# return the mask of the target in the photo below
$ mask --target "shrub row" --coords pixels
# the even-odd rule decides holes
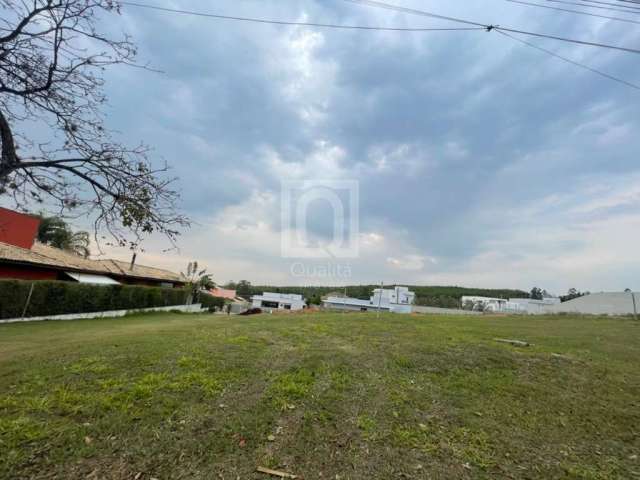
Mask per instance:
[[[216,308],[220,309],[224,307],[225,303],[225,299],[223,298],[215,297],[211,295],[205,293],[201,293],[197,298],[197,302],[201,304],[203,308],[207,308],[212,313]]]
[[[153,287],[122,285],[96,285],[59,281],[38,281],[0,280],[0,318],[12,318],[21,317],[32,283],[34,287],[25,317],[80,313],[128,309],[135,309],[181,305],[186,304],[187,292],[183,289],[176,289]]]

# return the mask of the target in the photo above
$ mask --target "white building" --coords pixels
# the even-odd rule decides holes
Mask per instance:
[[[285,294],[279,293],[265,292],[261,295],[256,295],[252,297],[252,308],[289,310],[302,310],[306,305],[302,295],[294,294]]]
[[[469,303],[473,304],[473,310],[496,313],[526,313],[518,303],[512,302],[506,299],[480,296],[462,296],[461,301],[463,308]]]
[[[509,303],[517,305],[517,311],[520,312],[530,314],[542,314],[547,313],[547,307],[560,304],[560,299],[556,297],[547,297],[540,300],[528,298],[509,298]]]
[[[463,308],[467,308],[469,304],[473,305],[472,310],[499,312],[506,310],[507,299],[479,296],[462,296],[461,301]]]
[[[364,300],[345,297],[328,297],[322,301],[325,308],[341,310],[372,311],[380,311],[396,313],[411,313],[415,296],[414,292],[409,291],[408,287],[397,286],[392,289],[374,289],[373,294],[369,300]]]

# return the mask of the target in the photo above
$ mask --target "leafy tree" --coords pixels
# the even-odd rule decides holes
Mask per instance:
[[[73,232],[67,223],[62,219],[58,217],[48,217],[40,214],[41,219],[38,230],[37,237],[38,241],[45,244],[81,255],[86,258],[90,255],[90,237],[88,232],[84,231]]]
[[[314,295],[313,295],[307,299],[307,304],[310,305],[321,305],[322,303],[322,298],[320,295],[316,294]]]
[[[240,280],[236,285],[236,291],[237,295],[246,298],[250,297],[252,294],[252,289],[251,284],[249,281],[245,280]]]
[[[543,298],[543,290],[538,287],[533,287],[530,293],[530,297],[531,299],[542,300]]]
[[[198,261],[194,261],[188,263],[186,272],[182,272],[183,277],[186,279],[186,286],[188,293],[187,304],[191,304],[198,301],[201,289],[209,289],[215,286],[215,283],[211,280],[211,275],[206,273],[206,269],[199,269]]]
[[[561,296],[560,297],[561,302],[565,302],[589,294],[589,292],[581,292],[574,288],[570,288],[568,291],[567,295]]]
[[[119,143],[105,126],[103,108],[106,102],[103,73],[106,68],[119,64],[134,65],[136,49],[129,37],[115,38],[99,30],[98,19],[107,23],[119,10],[119,4],[112,0],[0,0],[0,195],[19,209],[26,209],[32,201],[64,212],[87,213],[94,219],[96,231],[105,229],[123,246],[128,234],[133,232],[136,244],[143,235],[156,231],[167,235],[173,242],[180,228],[188,225],[188,219],[176,212],[177,192],[171,188],[173,179],[166,177],[167,165],[156,167],[148,159],[148,148],[143,145],[128,147]],[[44,139],[33,132],[46,131]]]

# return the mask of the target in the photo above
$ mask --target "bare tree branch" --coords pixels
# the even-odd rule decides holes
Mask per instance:
[[[105,103],[103,71],[110,66],[121,64],[147,68],[135,63],[136,49],[129,37],[114,39],[98,30],[99,21],[105,16],[119,13],[119,4],[114,0],[0,0],[0,143],[0,194],[11,198],[18,208],[26,209],[33,204],[52,206],[60,212],[74,215],[87,214],[94,217],[96,231],[105,230],[123,245],[132,232],[136,244],[143,235],[156,231],[163,233],[173,242],[180,229],[188,225],[188,219],[177,212],[178,193],[171,188],[174,180],[166,176],[167,166],[155,167],[148,157],[149,149],[144,146],[129,148],[112,139],[113,134],[105,128],[102,108]],[[28,127],[35,122],[48,127],[51,139],[44,142],[35,140]]]

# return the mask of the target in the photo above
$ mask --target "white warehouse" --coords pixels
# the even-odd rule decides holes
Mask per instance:
[[[294,294],[289,294],[265,292],[261,295],[256,295],[252,297],[252,308],[288,310],[302,310],[306,305],[302,295]]]
[[[414,292],[409,291],[408,287],[397,286],[392,289],[374,289],[373,294],[369,300],[365,300],[353,298],[330,296],[323,300],[323,306],[329,309],[359,311],[377,311],[377,310],[395,313],[411,313],[415,296]]]

